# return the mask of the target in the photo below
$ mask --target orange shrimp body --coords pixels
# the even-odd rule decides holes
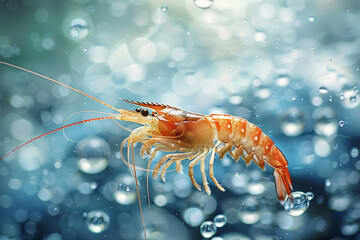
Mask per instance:
[[[292,193],[292,185],[290,176],[287,166],[287,160],[269,137],[263,133],[261,129],[253,124],[244,119],[222,114],[214,114],[207,116],[186,111],[166,105],[153,103],[135,102],[126,100],[124,101],[153,110],[152,114],[145,117],[149,120],[141,120],[143,114],[140,108],[137,113],[129,110],[121,110],[119,116],[119,120],[131,121],[147,125],[136,129],[135,129],[128,139],[132,142],[142,142],[141,155],[147,153],[150,157],[148,164],[148,168],[158,151],[172,152],[161,158],[154,168],[152,177],[156,177],[161,168],[161,178],[165,182],[165,174],[167,169],[175,162],[178,173],[181,171],[181,162],[186,159],[191,160],[189,167],[189,175],[194,186],[201,191],[200,185],[195,181],[193,171],[194,165],[200,162],[202,178],[205,191],[209,194],[211,193],[207,180],[205,169],[205,157],[212,151],[209,163],[209,173],[210,177],[214,183],[221,191],[226,191],[218,182],[214,176],[213,166],[216,152],[222,159],[227,152],[237,162],[242,156],[248,166],[252,160],[261,168],[265,170],[265,162],[275,169],[274,174],[276,187],[276,191],[279,201],[283,202],[288,195]]]

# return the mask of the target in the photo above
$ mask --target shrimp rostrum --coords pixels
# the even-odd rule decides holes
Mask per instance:
[[[149,156],[148,169],[157,152],[162,151],[168,153],[159,160],[152,171],[155,178],[159,173],[164,182],[167,170],[172,164],[176,164],[176,171],[181,172],[183,160],[189,159],[189,176],[194,186],[201,191],[201,186],[195,181],[193,168],[199,161],[204,190],[209,194],[211,193],[207,180],[205,169],[205,163],[206,157],[210,152],[209,169],[209,176],[219,190],[226,191],[218,182],[214,175],[213,169],[216,152],[221,160],[228,153],[236,162],[242,157],[248,166],[253,160],[260,168],[265,169],[265,163],[274,168],[274,172],[276,191],[279,201],[282,203],[288,195],[290,195],[293,189],[289,172],[287,166],[287,161],[281,151],[276,147],[271,139],[258,127],[244,119],[224,114],[218,114],[204,115],[190,112],[166,105],[154,103],[136,102],[125,100],[142,108],[135,108],[135,111],[119,109],[120,114],[114,114],[118,120],[134,122],[144,125],[132,131],[129,137],[123,141],[122,147],[127,142],[133,143],[138,142],[143,143],[141,150],[142,157],[146,154]],[[151,114],[148,109],[152,110]]]

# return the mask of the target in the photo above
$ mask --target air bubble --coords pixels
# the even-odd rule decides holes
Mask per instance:
[[[168,11],[168,7],[165,5],[164,4],[161,8],[162,13],[163,12],[167,12]]]
[[[299,216],[301,215],[308,209],[310,202],[308,195],[300,191],[294,191],[296,192],[292,192],[289,196],[288,195],[284,202],[284,208],[288,213],[289,214],[293,216]]]
[[[310,22],[314,22],[315,21],[315,17],[311,16],[309,17],[308,18],[309,23]]]
[[[83,19],[79,18],[74,18],[76,19],[71,20],[70,25],[70,34],[74,39],[78,40],[82,40],[86,38],[89,34],[89,26],[87,22]]]
[[[357,98],[359,97],[355,96],[351,96],[349,99],[351,103],[356,103],[357,102]]]
[[[101,138],[97,137],[91,137],[80,141],[77,145],[76,148],[78,160],[78,165],[80,170],[85,173],[91,174],[95,174],[100,172],[104,170],[108,165],[108,159],[111,153],[111,150],[109,145],[106,141]]]
[[[203,9],[207,9],[211,7],[213,3],[213,0],[194,0],[195,7],[196,5],[199,8]]]
[[[200,227],[200,231],[201,235],[205,238],[209,238],[215,235],[217,228],[214,222],[210,221],[206,221],[202,223]]]
[[[319,92],[322,94],[328,93],[328,89],[324,86],[322,86],[319,88]]]
[[[314,198],[314,194],[311,192],[306,192],[306,195],[309,201],[310,201]]]
[[[218,214],[220,215],[216,215],[213,220],[217,228],[220,228],[226,225],[227,221],[227,217],[223,214]]]
[[[359,88],[356,86],[354,86],[353,89],[354,93],[357,94],[359,93]]]
[[[359,91],[358,86],[352,83],[346,83],[342,88],[341,94],[343,97],[345,101],[343,101],[343,105],[347,108],[354,108],[360,105],[359,96]]]
[[[343,120],[340,120],[338,123],[341,128],[344,127],[345,123]]]
[[[100,233],[104,231],[108,226],[110,221],[108,214],[103,211],[99,210],[93,210],[83,216],[87,216],[86,217],[85,223],[89,230],[94,233]]]
[[[336,124],[334,111],[330,108],[319,108],[315,110],[313,114],[313,118],[317,120],[316,121],[314,128],[315,132],[319,135],[328,137],[333,135],[336,134],[338,129]]]
[[[280,87],[285,87],[289,84],[290,80],[289,76],[287,75],[282,74],[278,76],[275,81],[276,85]]]
[[[238,215],[241,221],[246,224],[253,224],[259,221],[260,217],[259,203],[258,202],[256,198],[251,197],[247,197],[242,200],[242,205],[239,209],[239,211]]]
[[[296,136],[300,135],[303,131],[305,126],[304,117],[302,113],[299,109],[293,108],[292,108],[285,112],[285,113],[282,118],[281,127],[282,130],[285,135],[290,136]]]
[[[357,147],[353,147],[350,152],[351,157],[356,158],[358,157],[359,153],[359,149]]]
[[[122,174],[124,175],[120,175],[116,178],[114,196],[115,200],[120,204],[124,205],[128,205],[133,203],[136,199],[137,198],[136,187],[133,177],[127,174]]]

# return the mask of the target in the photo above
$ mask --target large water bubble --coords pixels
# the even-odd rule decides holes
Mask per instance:
[[[80,141],[77,145],[76,148],[79,168],[82,172],[90,174],[95,174],[100,172],[104,170],[108,165],[108,158],[110,157],[111,151],[109,144],[101,138],[97,137],[91,137]]]
[[[283,115],[281,124],[281,128],[284,134],[288,136],[296,136],[300,135],[303,131],[305,127],[305,123],[303,114],[299,109],[295,108],[288,109]]]
[[[86,214],[83,215],[86,217],[85,222],[86,225],[91,232],[96,233],[100,233],[104,231],[108,226],[110,221],[108,214],[101,210],[93,210]]]
[[[206,221],[202,223],[200,227],[200,231],[201,235],[205,238],[209,238],[215,235],[217,228],[214,222],[210,221]]]
[[[219,214],[215,216],[213,222],[214,220],[214,224],[215,222],[216,227],[220,228],[226,225],[227,221],[227,217],[223,214]]]
[[[288,213],[289,214],[293,216],[299,216],[303,214],[308,208],[310,203],[310,200],[314,197],[312,193],[308,192],[309,193],[304,193],[300,191],[295,191],[290,194],[285,200],[284,204],[284,208]]]
[[[119,204],[126,205],[132,204],[135,200],[136,202],[137,195],[135,182],[132,176],[131,176],[127,174],[123,174],[121,175],[120,175],[116,178],[114,196],[115,199]]]
[[[89,34],[89,25],[87,21],[81,18],[74,18],[70,23],[70,36],[77,40],[82,40],[86,38]]]
[[[213,0],[194,0],[195,7],[196,5],[199,8],[203,9],[207,9],[211,7],[213,3]]]

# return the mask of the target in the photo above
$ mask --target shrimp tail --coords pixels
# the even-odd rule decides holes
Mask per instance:
[[[266,159],[268,159],[266,161],[270,166],[274,168],[275,186],[277,195],[280,202],[281,203],[283,203],[287,196],[291,194],[293,190],[293,188],[290,175],[287,167],[288,163],[285,157],[281,151],[275,146],[273,145]]]
[[[274,172],[275,184],[276,191],[278,198],[281,203],[283,203],[287,196],[291,194],[293,190],[293,188],[289,172],[287,167],[278,167],[280,168],[275,168]]]

